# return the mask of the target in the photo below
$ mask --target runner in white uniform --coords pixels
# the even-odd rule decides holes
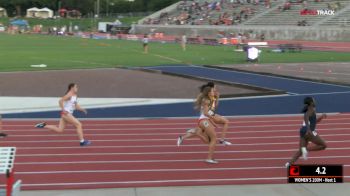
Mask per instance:
[[[65,102],[64,103],[64,111],[69,112],[67,113],[73,114],[73,113],[76,108],[77,100],[77,96],[71,96],[69,100]]]
[[[218,105],[219,96],[219,92],[216,89],[216,85],[212,82],[208,82],[207,84],[203,85],[200,88],[201,93],[205,87],[210,87],[214,88],[214,96],[210,98],[210,102],[209,115],[213,116],[213,117],[212,121],[214,126],[217,127],[216,124],[219,124],[223,125],[222,134],[221,133],[221,138],[219,141],[220,144],[229,145],[233,144],[225,139],[227,130],[228,130],[229,122],[225,117],[219,115],[219,114],[215,113],[216,108]],[[187,130],[185,135],[181,136],[178,137],[177,141],[177,145],[180,146],[183,142],[186,139],[194,137],[199,137],[204,143],[208,143],[208,137],[207,137],[203,134],[203,130],[202,130],[198,127],[194,128],[192,128]]]
[[[207,86],[209,87],[205,87],[198,97],[195,103],[196,104],[196,108],[200,108],[201,114],[198,121],[198,125],[200,129],[205,131],[203,132],[208,136],[209,149],[208,156],[206,160],[207,164],[208,163],[214,164],[219,162],[215,160],[214,161],[213,156],[215,150],[217,137],[216,139],[215,124],[213,121],[213,115],[214,113],[211,108],[213,103],[212,102],[210,98],[214,96],[215,92],[214,93],[214,89],[215,88]]]
[[[196,109],[200,109],[200,116],[198,120],[198,131],[194,133],[188,133],[188,135],[194,134],[199,137],[200,137],[203,142],[209,145],[209,150],[208,157],[206,160],[207,164],[208,163],[214,164],[219,162],[213,159],[213,155],[215,150],[216,142],[215,124],[213,121],[213,116],[214,112],[210,109],[212,104],[210,99],[214,94],[214,90],[212,87],[206,86],[197,97],[197,99],[195,103],[195,107]],[[181,144],[183,140],[182,136],[180,136],[178,140],[178,145],[180,145]],[[193,129],[189,130],[190,131]]]
[[[59,100],[59,105],[61,109],[61,118],[59,122],[59,126],[58,127],[54,125],[48,125],[44,122],[36,124],[35,127],[40,128],[46,128],[52,131],[54,131],[58,133],[62,133],[67,123],[69,123],[75,126],[77,131],[78,136],[80,141],[80,146],[86,146],[90,144],[91,144],[91,142],[87,140],[84,139],[83,135],[83,131],[81,122],[73,116],[74,110],[76,109],[86,114],[87,114],[87,111],[80,106],[77,102],[77,97],[78,87],[76,84],[72,83],[70,84],[69,84],[67,93]]]

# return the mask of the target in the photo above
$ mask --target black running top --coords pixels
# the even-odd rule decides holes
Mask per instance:
[[[317,120],[316,113],[313,113],[313,115],[309,116],[309,124],[311,131],[314,131],[316,127]],[[306,113],[305,114],[306,116]]]

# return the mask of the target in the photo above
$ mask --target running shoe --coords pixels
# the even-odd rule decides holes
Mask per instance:
[[[303,159],[306,160],[308,159],[308,152],[306,148],[304,147],[302,147],[301,150]]]
[[[179,136],[177,140],[177,146],[180,146],[181,145],[183,141],[183,137],[181,136]]]
[[[87,146],[91,144],[92,143],[88,140],[84,140],[83,142],[80,142],[80,146]]]
[[[0,133],[0,138],[8,137],[6,136],[8,135],[4,133]]]
[[[216,164],[219,162],[217,160],[213,159],[208,159],[204,161],[207,163],[212,164]]]
[[[218,142],[221,144],[226,145],[232,145],[232,143],[224,139],[222,139]]]
[[[37,128],[44,128],[46,125],[46,123],[44,122],[40,123],[39,123],[34,126]]]
[[[288,161],[286,164],[285,162],[285,166],[287,169],[290,165],[290,163]]]

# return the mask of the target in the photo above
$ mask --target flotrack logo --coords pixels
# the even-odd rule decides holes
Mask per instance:
[[[324,9],[322,10],[315,10],[305,9],[300,11],[300,15],[314,15],[329,16],[335,15],[335,11],[333,10]]]

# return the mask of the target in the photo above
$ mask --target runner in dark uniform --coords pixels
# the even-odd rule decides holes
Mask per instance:
[[[300,147],[298,151],[297,151],[290,161],[286,163],[286,167],[288,167],[296,162],[300,156],[304,156],[303,157],[305,161],[307,158],[308,151],[316,151],[325,150],[327,146],[324,140],[320,137],[316,131],[316,124],[322,121],[322,119],[326,118],[327,116],[326,114],[322,114],[322,116],[318,118],[317,119],[316,112],[316,107],[314,98],[310,97],[306,97],[304,100],[304,107],[302,111],[304,114],[304,120],[303,125],[300,129]],[[311,146],[308,146],[308,142],[311,142],[316,145]]]

